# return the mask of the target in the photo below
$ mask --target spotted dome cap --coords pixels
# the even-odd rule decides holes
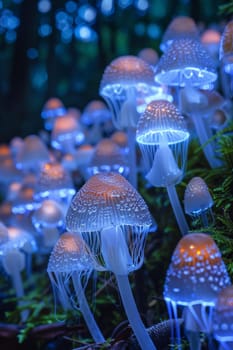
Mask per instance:
[[[136,135],[136,139],[138,143],[147,144],[159,144],[161,141],[161,134],[166,135],[167,143],[173,143],[180,142],[188,138],[189,136],[185,119],[180,113],[176,106],[172,103],[164,100],[157,100],[151,102],[147,105],[146,109],[139,119],[137,127]]]
[[[213,311],[213,335],[218,341],[227,342],[233,342],[233,335],[232,331],[233,327],[233,286],[231,285],[222,289],[218,295],[215,307]]]
[[[132,56],[121,56],[113,60],[106,68],[103,75],[100,85],[100,93],[102,93],[104,88],[109,85],[117,85],[117,84],[130,86],[135,84],[142,83],[150,85],[154,85],[154,73],[152,67],[148,64],[142,59],[136,56]]]
[[[195,177],[191,179],[186,188],[184,198],[184,204],[185,212],[190,215],[197,214],[202,212],[213,206],[213,200],[209,192],[208,187],[203,179],[199,177]]]
[[[163,52],[171,45],[174,40],[182,39],[187,38],[198,40],[199,36],[198,29],[195,22],[194,21],[191,17],[185,16],[176,16],[170,23],[165,31],[161,41],[160,47]]]
[[[85,243],[80,235],[68,232],[66,232],[61,235],[59,239],[56,243],[51,253],[47,269],[48,272],[70,272],[82,270],[89,270],[93,269],[93,260],[89,252]]]
[[[151,217],[147,205],[141,196],[125,178],[117,173],[111,172],[109,173],[99,173],[91,177],[76,194],[73,198],[67,212],[66,221],[66,226],[69,231],[76,232],[82,232],[99,231],[105,227],[123,225],[128,225],[145,227],[149,227],[151,224]]]
[[[203,233],[190,233],[183,237],[179,242],[173,253],[170,265],[167,272],[164,288],[164,296],[166,300],[173,301],[180,305],[197,304],[204,303],[213,306],[220,290],[224,287],[230,284],[230,280],[227,271],[226,267],[221,257],[221,254],[217,246],[211,236]]]
[[[155,74],[155,78],[156,82],[170,86],[183,86],[187,85],[199,87],[214,82],[217,78],[216,65],[213,59],[203,45],[199,41],[190,39],[179,39],[174,41],[168,49],[162,56],[158,62]]]

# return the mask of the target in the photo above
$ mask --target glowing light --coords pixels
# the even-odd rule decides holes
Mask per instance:
[[[75,28],[74,33],[76,38],[87,42],[94,41],[97,39],[97,35],[95,31],[86,25],[79,25]]]
[[[186,85],[198,87],[212,83],[217,79],[216,65],[213,59],[203,45],[196,40],[190,39],[176,39],[169,47],[162,56],[159,61],[156,68],[155,77],[156,82],[170,86],[186,86]]]
[[[56,14],[56,26],[60,31],[64,31],[65,30],[70,29],[73,23],[73,17],[65,12],[63,11],[58,11]]]
[[[48,0],[40,0],[38,3],[38,11],[42,13],[46,13],[50,11],[51,7],[51,2]]]
[[[232,334],[233,326],[233,287],[232,285],[222,289],[218,295],[215,308],[213,312],[213,334],[215,339],[222,345],[224,344],[224,348],[231,349],[231,345],[233,341],[233,332]]]
[[[3,10],[0,16],[0,27],[1,27],[6,30],[15,30],[20,24],[20,19],[14,15],[12,11],[7,9]]]
[[[147,28],[147,30],[148,36],[154,39],[155,39],[159,38],[161,34],[161,30],[159,26],[155,24],[149,24]]]
[[[67,1],[65,5],[67,12],[74,13],[77,9],[77,3],[71,0],[72,1]]]
[[[213,200],[210,194],[207,186],[203,179],[199,177],[195,177],[190,180],[190,181],[187,186],[185,192],[184,200],[185,212],[190,215],[199,215],[213,206]]]
[[[92,23],[93,23],[96,17],[96,9],[89,5],[84,5],[80,7],[78,13],[80,18],[81,18],[87,22]]]
[[[48,24],[44,24],[40,25],[40,26],[38,30],[38,32],[41,37],[45,37],[50,35],[52,32],[52,27]]]
[[[206,234],[200,233],[190,233],[182,238],[174,251],[168,271],[164,288],[164,296],[182,305],[192,304],[205,302],[207,304],[214,306],[217,293],[225,286],[230,284],[230,280],[224,263],[222,260],[220,251],[211,237]],[[213,276],[213,283],[208,277]],[[173,291],[178,288],[179,293]],[[204,279],[205,284],[201,283]]]
[[[149,4],[147,0],[136,0],[135,3],[135,5],[139,11],[145,11],[149,8]]]
[[[168,49],[173,42],[174,40],[187,38],[197,40],[199,39],[199,36],[198,29],[194,21],[191,17],[185,16],[177,16],[170,22],[162,38],[160,46],[161,50],[164,52]]]
[[[96,174],[96,173],[113,171],[118,172],[125,176],[127,175],[129,170],[128,165],[127,159],[125,155],[120,148],[113,140],[109,139],[102,139],[95,148],[92,158],[88,167],[89,174],[92,175]]]
[[[109,16],[113,14],[114,12],[114,4],[113,0],[102,0],[101,3],[101,7],[100,5],[101,11],[105,16]]]
[[[67,29],[62,30],[61,34],[61,38],[64,43],[70,43],[72,39],[73,34],[73,30],[71,28],[67,28]]]
[[[118,5],[122,8],[124,9],[130,6],[131,4],[132,6],[133,0],[118,0]]]

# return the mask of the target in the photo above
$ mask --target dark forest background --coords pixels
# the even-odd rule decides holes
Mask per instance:
[[[55,96],[60,98],[66,107],[78,107],[81,111],[90,100],[100,98],[98,92],[100,80],[105,67],[110,63],[112,59],[120,55],[131,54],[135,55],[145,47],[152,47],[159,52],[159,42],[164,31],[171,20],[178,15],[184,15],[192,17],[200,28],[200,33],[207,28],[214,28],[222,31],[227,19],[220,14],[219,6],[227,2],[218,0],[103,0],[91,1],[85,0],[75,1],[53,0],[1,0],[0,6],[0,142],[7,142],[14,136],[24,136],[38,131],[44,127],[40,115],[43,105],[49,97]]]

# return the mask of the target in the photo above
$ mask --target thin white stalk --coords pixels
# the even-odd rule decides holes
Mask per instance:
[[[138,311],[131,289],[127,275],[119,275],[115,274],[116,278],[121,297],[127,317],[133,330],[139,344],[142,350],[156,350],[156,348],[145,328]]]
[[[80,277],[78,273],[73,273],[72,275],[72,279],[75,291],[78,301],[80,310],[82,314],[88,328],[88,329],[94,340],[97,344],[105,343],[105,339],[96,322],[87,302],[83,288],[81,284]]]
[[[23,253],[16,249],[11,249],[13,250],[6,251],[3,256],[2,263],[3,261],[3,266],[6,272],[10,275],[15,292],[17,298],[20,299],[24,297],[24,292],[23,283],[21,275],[21,271],[25,268],[25,257]],[[21,321],[24,322],[27,320],[28,316],[28,310],[23,310],[21,313]],[[21,307],[25,305],[25,303],[22,299],[18,301],[18,306]]]
[[[195,129],[201,145],[203,147],[203,151],[206,158],[210,166],[213,168],[219,167],[221,165],[219,160],[216,157],[216,155],[213,146],[214,145],[209,142],[208,144],[209,137],[206,130],[202,117],[197,115],[192,115],[192,119],[195,127]]]
[[[176,219],[177,223],[182,234],[182,235],[186,235],[188,233],[189,229],[186,219],[177,194],[176,189],[174,185],[170,185],[166,187],[170,202],[172,206]]]
[[[129,127],[127,128],[128,146],[128,153],[129,169],[129,173],[128,177],[129,181],[134,188],[137,189],[137,169],[136,150],[136,132],[135,128]]]
[[[12,282],[16,293],[16,297],[19,299],[23,298],[25,294],[24,295],[24,291],[22,279],[20,271],[16,269],[12,275],[11,276]],[[29,313],[27,309],[21,311],[21,320],[22,322],[26,322]],[[18,302],[18,306],[20,307],[24,307],[26,303],[22,300],[19,300]]]
[[[127,316],[130,324],[134,332],[139,344],[143,350],[156,350],[156,348],[147,332],[143,323],[141,319],[133,296],[128,278],[128,269],[133,263],[127,244],[124,233],[120,227],[112,227],[114,226],[105,228],[101,232],[101,250],[106,267],[106,268],[114,273],[116,278],[121,297],[124,307]]]

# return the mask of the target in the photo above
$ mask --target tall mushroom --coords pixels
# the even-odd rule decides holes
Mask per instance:
[[[145,329],[137,309],[130,286],[128,278],[129,273],[140,268],[143,263],[144,255],[144,247],[146,238],[151,222],[150,214],[144,200],[128,181],[118,173],[100,173],[92,176],[76,194],[73,198],[67,212],[66,221],[66,226],[69,231],[76,232],[80,232],[95,257],[97,270],[110,270],[115,274],[123,304],[130,323],[140,345],[144,350],[155,349],[153,343]]]

